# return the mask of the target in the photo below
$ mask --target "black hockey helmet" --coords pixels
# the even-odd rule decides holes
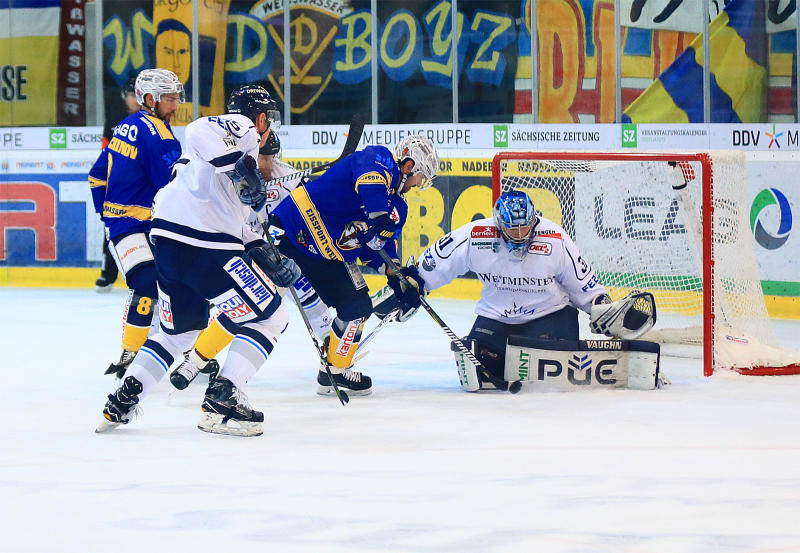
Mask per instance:
[[[135,94],[135,85],[136,77],[130,77],[126,82],[120,89],[120,95],[123,100],[126,100],[128,94]]]
[[[234,90],[229,97],[226,106],[226,113],[232,113],[241,114],[247,117],[255,123],[260,113],[265,113],[270,127],[274,129],[280,126],[280,115],[278,109],[277,104],[265,88],[257,85],[244,85]]]

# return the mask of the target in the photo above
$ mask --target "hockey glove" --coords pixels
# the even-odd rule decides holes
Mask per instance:
[[[264,245],[247,251],[253,263],[259,267],[277,286],[284,288],[288,287],[301,276],[301,271],[297,265],[293,260],[282,255],[275,246],[268,243]]]
[[[367,222],[367,229],[358,233],[359,242],[373,250],[381,250],[384,246],[387,240],[393,238],[395,230],[395,223],[387,213],[383,212],[373,217],[372,214]]]
[[[409,265],[411,266],[401,268],[400,271],[403,275],[410,286],[405,285],[396,274],[387,275],[387,280],[395,295],[404,311],[417,308],[421,305],[421,299],[425,294],[425,285],[424,281],[420,275],[416,265]]]
[[[246,205],[251,206],[254,211],[258,211],[266,204],[266,189],[262,181],[261,174],[258,168],[256,160],[251,156],[244,154],[236,163],[234,169],[230,174],[231,178],[236,186],[239,198],[242,203]]]

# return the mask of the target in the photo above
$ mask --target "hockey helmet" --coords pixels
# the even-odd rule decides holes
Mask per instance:
[[[135,84],[136,80],[133,76],[126,81],[126,82],[120,89],[120,95],[123,100],[126,100],[129,94],[135,94]]]
[[[494,205],[493,210],[494,221],[509,249],[515,256],[522,257],[526,252],[528,244],[535,228],[539,221],[533,204],[530,198],[525,192],[515,190],[502,193]]]
[[[280,127],[280,113],[276,102],[264,87],[257,85],[244,85],[234,90],[229,97],[226,106],[226,112],[244,115],[255,123],[260,113],[265,113],[268,124],[268,128],[276,129]]]
[[[403,139],[395,148],[395,155],[398,165],[401,165],[410,159],[415,163],[411,174],[415,175],[419,173],[423,173],[423,179],[419,187],[421,191],[431,186],[439,168],[440,160],[431,140],[421,135],[410,135]]]
[[[171,71],[164,69],[157,68],[155,69],[148,69],[141,71],[136,78],[134,88],[137,101],[140,105],[145,106],[145,96],[148,94],[152,95],[155,101],[159,102],[163,94],[179,94],[178,103],[185,103],[185,91],[176,74]]]

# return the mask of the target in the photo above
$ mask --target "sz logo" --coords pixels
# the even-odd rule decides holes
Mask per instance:
[[[789,202],[785,195],[775,188],[763,189],[754,199],[750,212],[750,225],[756,242],[765,249],[774,250],[782,246],[788,239],[792,226],[792,214]]]

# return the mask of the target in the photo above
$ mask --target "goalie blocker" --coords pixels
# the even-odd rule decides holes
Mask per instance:
[[[505,355],[504,383],[513,391],[518,391],[522,382],[537,390],[573,390],[585,388],[626,388],[644,390],[654,389],[670,382],[660,373],[660,344],[653,342],[638,340],[545,340],[513,335],[508,338]],[[456,350],[455,355],[460,382],[465,391],[475,392],[482,388],[481,381],[474,366],[467,360],[466,356]]]

